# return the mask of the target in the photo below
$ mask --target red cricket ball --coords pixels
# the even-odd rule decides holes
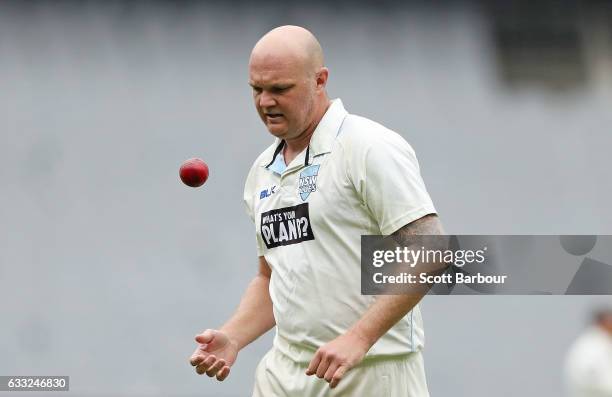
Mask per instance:
[[[181,166],[179,171],[179,175],[183,183],[191,187],[198,187],[203,185],[206,181],[209,175],[209,170],[207,164],[202,160],[198,158],[193,158],[185,161]]]

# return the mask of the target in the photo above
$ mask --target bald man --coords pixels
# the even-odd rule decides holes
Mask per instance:
[[[256,371],[253,396],[428,396],[422,357],[423,333],[418,303],[422,296],[361,296],[360,273],[360,235],[391,234],[400,241],[416,234],[442,234],[442,229],[434,207],[422,181],[414,151],[399,135],[370,120],[347,113],[339,99],[331,101],[325,91],[329,74],[319,42],[309,31],[297,26],[282,26],[271,31],[261,38],[252,50],[249,63],[249,82],[258,114],[275,141],[255,161],[247,177],[244,198],[248,214],[255,223],[259,271],[248,287],[235,314],[218,330],[208,329],[196,336],[197,347],[190,360],[196,371],[222,381],[227,378],[240,350],[276,325],[273,347],[262,359]]]

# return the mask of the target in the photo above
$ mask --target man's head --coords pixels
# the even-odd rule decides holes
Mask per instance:
[[[252,88],[255,105],[261,119],[272,134],[282,139],[294,139],[317,124],[325,112],[329,102],[325,89],[328,76],[328,69],[324,67],[322,49],[316,38],[306,29],[296,26],[281,26],[270,31],[259,40],[252,51],[249,62],[249,83]]]
[[[595,314],[595,322],[600,328],[604,330],[612,336],[612,308],[605,308],[598,310]]]

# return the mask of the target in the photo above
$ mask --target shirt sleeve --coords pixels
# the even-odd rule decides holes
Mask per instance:
[[[363,152],[363,157],[359,185],[363,201],[378,223],[381,233],[385,235],[391,234],[405,225],[426,215],[437,213],[420,174],[419,164],[413,149],[401,136],[388,130],[378,132]]]

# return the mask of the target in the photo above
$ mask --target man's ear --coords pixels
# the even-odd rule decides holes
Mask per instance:
[[[329,75],[329,69],[325,67],[321,67],[317,73],[316,76],[316,86],[317,90],[320,90],[325,89]]]

